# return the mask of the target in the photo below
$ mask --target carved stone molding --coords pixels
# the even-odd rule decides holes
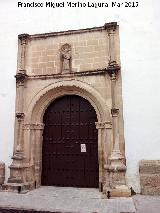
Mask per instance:
[[[110,114],[108,108],[108,107],[105,102],[101,97],[101,96],[98,91],[95,90],[95,88],[90,86],[89,83],[83,82],[79,80],[71,80],[65,79],[64,81],[60,80],[55,83],[50,85],[46,88],[40,92],[36,99],[34,100],[33,105],[31,105],[30,113],[32,112],[34,104],[35,105],[37,105],[36,113],[41,112],[41,109],[43,104],[42,102],[39,106],[38,102],[39,100],[45,96],[46,96],[47,102],[50,102],[54,100],[54,99],[67,93],[68,94],[74,94],[82,96],[82,97],[87,99],[95,109],[98,117],[98,120],[102,120],[103,117],[108,118],[109,121],[111,119]],[[47,92],[50,91],[54,91],[58,90],[58,93],[52,97],[50,94],[48,97]],[[33,122],[36,122],[37,118],[33,118],[36,120]],[[64,89],[65,87],[65,91],[64,93]],[[98,107],[98,108],[96,107],[97,105]],[[41,116],[40,114],[39,117]]]
[[[15,76],[17,85],[18,84],[24,85],[25,82],[28,76],[26,75],[26,71],[24,70],[19,70],[19,71]]]
[[[28,43],[29,35],[30,34],[21,34],[19,35],[18,36],[18,37],[21,41],[21,45],[26,45]]]
[[[105,169],[110,172],[115,172],[122,171],[126,171],[127,167],[123,164],[119,165],[116,166],[116,167],[112,165],[104,165],[104,169]]]
[[[120,66],[115,62],[117,61],[113,61],[109,62],[109,64],[107,68],[107,72],[111,78],[111,80],[115,80],[117,77],[119,70],[120,72]]]
[[[111,111],[112,117],[118,117],[119,113],[119,109],[116,108],[112,108]]]
[[[13,160],[19,160],[17,161],[22,160],[23,160],[24,156],[23,158],[23,152],[22,148],[20,144],[18,144],[15,151],[14,155],[12,157]]]
[[[53,78],[56,79],[64,79],[62,78],[66,79],[66,77],[69,77],[69,80],[75,80],[75,77],[87,76],[91,76],[104,75],[107,73],[107,69],[105,68],[103,69],[99,69],[87,71],[76,72],[68,73],[59,73],[53,74],[37,75],[33,75],[27,76],[27,79],[32,79],[36,80],[36,79],[40,80],[38,79],[42,79],[44,80]]]
[[[16,117],[18,121],[20,121],[24,120],[25,114],[24,113],[16,112]]]
[[[105,23],[104,25],[104,29],[108,31],[109,33],[112,29],[112,31],[115,31],[117,27],[117,22],[112,22],[110,23]]]
[[[39,123],[35,124],[24,124],[23,127],[24,130],[43,130],[44,128],[44,124],[42,123]]]
[[[23,153],[19,152],[20,153],[16,152],[15,153],[11,158],[12,158],[12,159],[17,161],[18,160],[23,160],[24,156],[23,158]]]
[[[67,44],[62,45],[60,51],[61,68],[61,73],[70,73],[71,71],[71,62],[72,58],[71,51],[71,45],[70,45],[66,43]]]
[[[96,124],[96,129],[112,129],[112,123],[110,122],[98,122],[94,123]]]

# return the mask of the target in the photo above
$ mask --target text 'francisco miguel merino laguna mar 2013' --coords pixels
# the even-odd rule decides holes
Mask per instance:
[[[92,2],[58,2],[20,2],[19,0],[18,5],[18,7],[21,8],[40,8],[44,7],[49,8],[62,8],[66,7],[71,8],[98,8],[115,7],[123,7],[121,6],[128,7],[138,7],[138,2],[134,1],[123,2],[113,1],[108,3],[106,2],[98,2],[100,3]]]

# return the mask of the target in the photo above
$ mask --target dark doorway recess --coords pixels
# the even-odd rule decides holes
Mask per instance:
[[[45,125],[43,135],[42,160],[42,185],[64,186],[77,187],[83,187],[98,188],[99,184],[99,176],[98,153],[98,141],[97,130],[95,126],[95,123],[97,120],[96,112],[89,102],[85,99],[79,96],[73,95],[67,95],[53,101],[47,109],[44,115],[44,119],[43,121]]]

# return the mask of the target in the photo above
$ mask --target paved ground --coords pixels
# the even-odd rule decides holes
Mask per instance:
[[[137,195],[133,197],[134,203],[137,211],[135,212],[138,213],[160,213],[160,196],[147,196]]]
[[[20,194],[4,192],[0,192],[0,207],[6,207],[8,208],[15,207],[13,208],[31,209],[50,211],[70,212],[75,213],[110,213],[131,212],[135,212],[135,207],[132,198],[106,199],[101,199],[101,193],[96,189],[75,188],[61,187],[42,187],[32,191],[26,194]]]
[[[21,194],[4,192],[0,192],[0,209],[0,213],[8,213],[1,209],[2,208],[11,208],[26,209],[30,209],[42,211],[60,212],[71,213],[160,213],[160,197],[145,196],[137,195],[131,198],[122,198],[106,199],[102,199],[102,196],[98,189],[71,188],[66,187],[42,187],[32,191],[26,194]]]

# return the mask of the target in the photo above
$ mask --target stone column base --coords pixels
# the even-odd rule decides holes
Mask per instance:
[[[26,193],[35,188],[34,185],[34,183],[6,183],[8,184],[3,184],[2,187],[2,191],[5,191],[19,193]]]
[[[131,195],[131,190],[125,185],[120,185],[122,186],[117,186],[117,187],[113,189],[109,188],[106,188],[104,194],[105,192],[105,198],[116,197],[130,197]]]
[[[109,174],[107,175],[106,176],[106,180],[108,179],[105,186],[104,187],[104,193],[107,198],[114,197],[130,197],[131,195],[131,191],[127,185],[126,182],[126,166],[123,164],[122,159],[113,159],[112,157],[111,165],[105,165],[104,168],[106,170],[106,174]]]

